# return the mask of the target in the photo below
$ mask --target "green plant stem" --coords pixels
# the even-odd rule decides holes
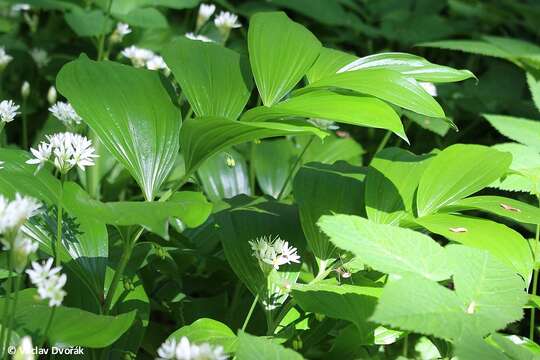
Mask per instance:
[[[254,164],[255,152],[255,145],[256,147],[255,141],[252,141],[250,145],[250,162],[249,175],[249,179],[251,191],[251,195],[255,195],[255,187],[256,189],[255,183],[256,179],[255,174],[255,168]]]
[[[536,267],[538,251],[538,246],[540,239],[540,225],[537,224],[536,229],[535,235],[534,252],[534,265],[532,285],[532,295],[537,295],[537,287],[539,271],[537,267]],[[530,321],[529,332],[529,339],[534,342],[535,324],[535,309],[534,305],[531,309]],[[536,194],[539,205],[540,207],[540,194]]]
[[[274,330],[274,326],[272,314],[272,310],[269,310],[265,311],[267,326],[267,335],[269,336],[273,334]]]
[[[193,114],[193,111],[192,107],[189,107],[189,109],[184,118],[184,120],[187,120],[191,118]]]
[[[309,147],[313,142],[315,137],[311,136],[309,140],[304,147],[302,151],[291,168],[279,193],[278,192],[277,200],[281,200],[283,195],[284,195],[286,188],[292,177],[297,168],[306,152]]]
[[[18,299],[18,295],[20,288],[22,275],[17,275],[16,281],[15,282],[14,297],[13,301],[11,305],[11,309],[9,317],[9,323],[7,331],[6,344],[6,346],[10,346],[9,345],[11,338],[12,331],[14,319],[15,318],[16,310]]]
[[[100,198],[100,175],[101,157],[97,157],[99,158],[94,159],[95,165],[87,168],[86,171],[86,188],[88,192],[94,199],[99,200]],[[93,130],[89,130],[88,135],[95,149],[97,154],[100,154],[101,143]]]
[[[55,313],[56,309],[56,307],[53,307],[49,315],[45,329],[44,333],[43,334],[43,338],[39,343],[41,347],[44,344],[48,337],[48,334],[50,330]]]
[[[62,238],[63,232],[62,234],[63,218],[63,190],[64,176],[62,173],[61,178],[61,187],[59,199],[57,206],[57,233],[56,240],[54,246],[55,265],[58,266],[61,264],[61,259],[60,255],[62,244]]]
[[[378,146],[375,152],[375,154],[376,154],[383,149],[387,144],[389,140],[392,133],[392,132],[388,130],[385,134]]]
[[[121,256],[120,261],[114,275],[107,293],[104,306],[104,314],[107,315],[112,310],[111,307],[114,295],[128,263],[131,257],[133,250],[138,239],[143,232],[143,228],[140,228],[136,233],[132,239],[124,243],[124,248]]]
[[[405,357],[407,357],[408,351],[408,335],[405,335],[403,342],[403,350],[402,355]]]
[[[252,303],[248,313],[245,319],[241,329],[243,330],[241,331],[245,331],[246,328],[253,313],[255,307],[258,301],[259,297],[259,295],[257,294],[254,299]]]
[[[4,128],[6,123],[2,121],[0,121],[0,147],[4,145],[3,143],[3,139],[2,135],[3,131]]]
[[[103,60],[104,51],[105,35],[106,26],[108,19],[109,21],[109,16],[111,12],[112,4],[112,0],[109,0],[108,3],[105,22],[103,24],[101,34],[99,37],[98,42],[98,47],[97,60],[99,61]]]
[[[13,283],[12,277],[13,275],[11,268],[11,256],[8,256],[8,277],[7,290],[4,303],[2,314],[2,328],[0,332],[0,354],[4,355],[6,347],[4,346],[5,342],[5,338],[7,326],[9,322],[8,319],[10,302]],[[4,318],[6,320],[4,323]]]
[[[23,97],[22,106],[22,111],[21,109],[22,115],[22,141],[23,149],[26,150],[28,149],[28,140],[27,119],[27,101],[26,97]]]

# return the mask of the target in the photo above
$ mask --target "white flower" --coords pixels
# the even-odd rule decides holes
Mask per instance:
[[[175,339],[166,340],[160,347],[157,352],[158,356],[157,360],[169,360],[173,359],[178,360],[224,360],[229,357],[223,352],[223,348],[220,346],[213,346],[208,343],[197,344],[191,343],[187,337],[182,337],[178,343]]]
[[[229,12],[221,11],[219,15],[213,20],[215,25],[225,38],[227,38],[229,33],[232,28],[240,28],[242,25],[238,21],[238,16]]]
[[[4,69],[13,58],[13,57],[7,54],[4,47],[0,47],[0,70]]]
[[[156,55],[151,58],[151,59],[147,61],[146,65],[147,69],[151,70],[155,70],[168,69],[168,67],[161,56]]]
[[[437,90],[436,86],[432,83],[428,82],[418,82],[421,87],[430,95],[435,97],[436,95],[437,97]]]
[[[64,274],[60,274],[61,267],[56,267],[52,268],[53,259],[49,258],[46,262],[41,265],[37,262],[32,262],[32,269],[26,270],[26,272],[29,276],[31,281],[37,288],[40,298],[44,300],[49,300],[49,307],[60,306],[66,293],[63,288],[67,281],[67,276]]]
[[[18,112],[19,106],[15,104],[12,100],[4,100],[0,102],[0,120],[3,122],[7,123],[13,121],[14,119],[20,112]]]
[[[57,92],[55,87],[53,86],[51,86],[48,91],[47,96],[47,100],[51,105],[55,103],[57,98]]]
[[[47,51],[41,48],[33,48],[30,52],[30,54],[34,61],[38,67],[39,68],[41,68],[47,65],[50,61]]]
[[[128,24],[119,22],[116,27],[115,32],[122,37],[127,35],[131,33],[132,31],[129,26]]]
[[[175,359],[176,355],[176,348],[177,344],[176,339],[172,338],[174,339],[167,340],[163,343],[157,351],[158,356],[159,356],[158,360],[166,360]]]
[[[30,94],[30,85],[28,81],[24,81],[21,87],[21,95],[23,98],[27,98]]]
[[[35,158],[26,161],[27,164],[38,165],[38,172],[46,162],[52,162],[57,169],[64,175],[75,166],[77,166],[84,171],[86,167],[95,165],[94,158],[98,157],[95,152],[92,142],[85,137],[78,134],[74,134],[69,132],[47,135],[48,142],[42,142],[38,145],[38,149],[30,149]]]
[[[137,46],[131,46],[124,49],[121,53],[123,56],[131,60],[133,66],[138,67],[144,67],[148,61],[152,59],[156,55],[151,50],[135,47]]]
[[[71,104],[64,102],[58,101],[52,106],[48,109],[56,118],[62,122],[67,126],[73,125],[73,123],[78,124],[82,123],[82,118],[78,115],[74,109]]]
[[[12,251],[12,258],[14,269],[19,273],[23,271],[27,264],[29,255],[30,255],[36,252],[39,246],[38,243],[25,236],[22,232],[19,231],[16,236],[13,242]]]
[[[30,197],[23,196],[17,193],[14,200],[10,201],[2,196],[0,196],[0,234],[4,234],[8,232],[17,231],[28,219],[36,214],[41,205],[38,201]]]
[[[0,169],[3,169],[4,162],[2,161],[0,161]]]
[[[192,32],[190,32],[185,34],[185,37],[192,40],[196,40],[204,42],[213,42],[215,41],[206,36],[202,35],[197,35]]]
[[[199,8],[199,9],[196,26],[197,30],[201,28],[208,20],[214,13],[216,9],[215,5],[211,4],[201,4]]]
[[[30,336],[24,336],[21,340],[21,341],[13,358],[13,360],[34,360],[35,358],[33,354],[33,347],[32,340]]]
[[[299,263],[300,257],[297,253],[297,249],[295,247],[289,246],[288,242],[283,240],[277,236],[273,239],[269,236],[263,236],[253,241],[249,241],[253,254],[260,262],[271,265],[274,269],[278,270],[280,266],[293,263]]]

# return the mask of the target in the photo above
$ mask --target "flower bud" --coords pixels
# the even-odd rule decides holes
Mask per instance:
[[[56,103],[57,97],[57,92],[54,86],[51,86],[48,91],[47,95],[47,99],[49,103],[49,104],[54,105],[52,104]]]
[[[21,87],[21,94],[24,100],[25,99],[30,95],[30,84],[26,81],[24,81]]]
[[[24,336],[21,340],[21,341],[13,357],[13,360],[33,360],[36,358],[33,354],[33,346],[31,337],[27,336]]]

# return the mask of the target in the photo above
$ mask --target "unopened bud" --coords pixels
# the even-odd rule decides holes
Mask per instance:
[[[30,84],[26,81],[24,81],[21,88],[21,94],[24,100],[25,99],[30,95]]]
[[[48,103],[52,105],[56,103],[57,97],[57,92],[54,86],[51,86],[48,91],[47,96]]]

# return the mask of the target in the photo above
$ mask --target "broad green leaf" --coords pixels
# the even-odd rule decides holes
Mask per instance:
[[[301,167],[293,181],[294,197],[299,209],[302,227],[310,248],[318,259],[326,260],[338,256],[337,251],[326,235],[317,227],[317,222],[321,216],[336,213],[358,215],[363,214],[363,180],[365,176],[365,170],[342,162],[331,165],[312,162]]]
[[[522,307],[526,304],[528,299],[523,279],[512,269],[486,251],[468,248],[460,245],[450,245],[446,249],[452,268],[455,293],[467,309],[467,314],[474,315],[474,325],[475,333],[485,334],[505,327],[507,324],[521,319],[523,315]]]
[[[353,165],[362,165],[362,156],[365,152],[361,145],[352,138],[345,134],[341,138],[332,134],[323,139],[314,138],[312,143],[307,149],[302,159],[304,163],[313,162],[313,161],[331,165],[340,160],[344,160]],[[310,137],[306,136],[296,137],[297,147],[301,149],[305,148]]]
[[[153,6],[160,6],[179,10],[189,8],[193,8],[199,4],[200,0],[114,0],[112,3],[112,10],[111,8],[113,14],[126,14],[135,9],[144,7]]]
[[[436,214],[424,217],[414,220],[420,225],[432,232],[443,236],[453,241],[475,248],[486,250],[501,261],[512,268],[517,272],[525,279],[529,279],[533,264],[532,253],[526,240],[517,232],[504,225],[489,220],[448,214]]]
[[[373,68],[349,72],[338,73],[324,78],[312,83],[299,91],[304,92],[315,89],[326,88],[339,88],[349,90],[376,97],[401,107],[423,115],[440,118],[445,118],[444,111],[434,98],[428,94],[417,81],[410,77],[405,76],[394,70]]]
[[[93,199],[75,183],[65,183],[64,195],[66,208],[79,217],[90,218],[109,224],[118,226],[141,225],[147,229],[163,237],[168,239],[168,220],[175,218],[180,219],[187,227],[195,227],[201,225],[208,217],[212,207],[201,193],[193,192],[175,192],[167,202],[101,202]]]
[[[473,73],[468,70],[459,70],[449,67],[434,64],[419,56],[405,53],[393,52],[381,53],[367,56],[356,60],[339,69],[337,73],[373,68],[379,68],[397,71],[404,75],[409,76],[419,81],[423,81],[436,83],[453,82],[459,81],[475,77]]]
[[[277,198],[287,179],[295,158],[295,150],[291,141],[287,139],[276,139],[253,144],[254,148],[252,154],[252,167],[254,165],[257,182],[263,193],[271,196]],[[291,182],[289,181],[283,194],[284,197],[289,194],[291,190]]]
[[[118,14],[117,17],[124,22],[128,24],[133,26],[140,27],[148,29],[164,29],[168,28],[168,24],[167,19],[160,11],[155,8],[151,7],[144,8],[138,8],[133,10],[126,14]]]
[[[327,25],[344,25],[348,24],[348,16],[352,13],[346,11],[339,2],[323,0],[297,0],[293,1],[285,0],[273,0],[272,3],[291,10],[299,12],[299,13]]]
[[[273,105],[283,98],[302,78],[315,61],[322,47],[320,43],[314,35],[304,27],[288,18],[284,12],[262,12],[251,16],[248,34],[248,42],[250,61],[253,74],[262,101],[265,106]]]
[[[509,360],[498,347],[490,346],[480,335],[475,334],[466,333],[455,341],[455,353],[460,359],[467,360],[489,359],[492,360]]]
[[[306,75],[308,82],[312,83],[329,76],[336,74],[339,69],[348,64],[356,60],[356,56],[339,50],[323,47],[318,58],[311,68],[308,71]]]
[[[499,216],[508,218],[518,222],[529,224],[540,224],[540,210],[538,207],[516,200],[504,197],[494,196],[476,196],[463,199],[446,208],[441,209],[441,211],[452,211],[475,210],[485,211]]]
[[[389,281],[383,291],[371,320],[391,327],[439,337],[446,339],[452,339],[459,338],[465,329],[468,319],[465,307],[453,291],[435,282],[419,276],[409,275],[397,280]]]
[[[112,21],[100,10],[86,10],[76,7],[65,14],[65,19],[67,23],[79,37],[90,37],[99,36],[103,34],[107,34],[111,31],[112,25]]]
[[[433,155],[414,155],[408,151],[397,148],[387,148],[377,153],[371,162],[367,172],[365,192],[366,211],[369,219],[375,222],[385,224],[399,224],[399,221],[409,215],[414,215],[414,210],[413,206],[417,188],[421,177],[432,156]]]
[[[237,276],[254,295],[259,294],[260,300],[267,309],[272,309],[285,301],[288,295],[287,288],[294,284],[299,274],[299,264],[281,266],[278,271],[274,270],[268,279],[264,276],[254,255],[249,242],[264,236],[279,237],[298,249],[298,254],[303,259],[305,255],[305,241],[300,224],[296,207],[272,201],[263,202],[259,200],[252,203],[236,205],[232,208],[219,212],[214,216],[219,227],[219,234],[227,261]]]
[[[279,122],[244,122],[234,121],[216,117],[204,117],[187,120],[183,125],[181,134],[182,152],[184,156],[186,165],[186,173],[191,174],[209,157],[231,146],[245,142],[264,138],[289,135],[309,134],[316,135],[321,138],[327,136],[325,132],[302,121],[298,122],[287,121]]]
[[[540,151],[540,121],[501,115],[492,115],[484,114],[485,117],[493,127],[503,135],[515,141],[532,147],[538,151]]]
[[[1,148],[0,151],[0,159],[3,163],[0,172],[0,193],[11,198],[13,198],[17,192],[33,197],[50,205],[56,205],[61,191],[61,186],[60,181],[51,174],[48,167],[36,173],[36,166],[24,163],[32,157],[25,151]]]
[[[293,97],[270,107],[262,106],[247,111],[242,117],[241,121],[263,121],[295,117],[312,118],[330,120],[354,125],[388,129],[408,142],[400,119],[396,112],[385,102],[375,98],[366,96],[346,95],[327,90],[317,90]]]
[[[221,199],[228,199],[240,194],[244,194],[251,195],[248,170],[244,157],[232,148],[230,148],[225,151],[214,155],[207,159],[199,168],[197,172],[199,178],[202,186],[208,198],[212,201],[218,201]]]
[[[506,335],[495,333],[490,336],[489,341],[495,344],[507,354],[510,358],[518,360],[533,360],[537,359],[540,354],[540,346],[533,341],[527,338],[516,335]]]
[[[492,44],[483,41],[471,40],[441,40],[443,41],[430,42],[418,44],[417,46],[438,48],[452,50],[457,50],[469,53],[495,57],[509,59],[513,57],[513,55],[498,47]]]
[[[164,58],[180,85],[194,112],[198,116],[219,116],[233,120],[236,120],[241,113],[251,94],[252,82],[247,61],[234,51],[217,44],[191,40],[184,37],[176,40],[166,47],[163,53]]]
[[[360,329],[367,320],[373,313],[377,300],[381,293],[381,288],[343,284],[339,284],[329,281],[314,284],[302,285],[298,284],[293,287],[292,294],[293,298],[304,311],[325,315],[334,318],[351,321]]]
[[[442,137],[444,137],[448,132],[450,128],[457,130],[457,127],[450,118],[439,118],[429,117],[415,113],[410,111],[404,110],[403,114],[410,120],[418,125],[424,129],[428,130]]]
[[[237,337],[228,326],[216,320],[206,318],[202,318],[189,325],[180,328],[169,335],[168,339],[175,339],[178,341],[185,336],[192,342],[197,343],[209,343],[215,346],[222,346],[225,352],[235,352],[237,345]]]
[[[505,174],[511,162],[512,158],[510,154],[497,151],[491,148],[479,145],[472,145],[456,144],[445,149],[430,161],[420,180],[417,196],[417,210],[420,217],[434,212],[443,207],[451,204],[486,187]]]
[[[446,258],[444,248],[428,236],[412,230],[384,224],[379,224],[357,216],[343,215],[337,215],[329,216],[325,215],[320,218],[318,225],[330,238],[331,242],[338,247],[351,252],[361,261],[375,270],[386,273],[405,276],[409,274],[413,274],[437,281],[447,279],[450,275],[450,270]]]
[[[535,105],[539,112],[540,110],[540,80],[530,73],[527,73],[527,81],[532,98]]]
[[[57,76],[57,88],[70,102],[85,121],[96,134],[104,145],[131,174],[140,186],[146,199],[152,200],[172,168],[178,152],[181,117],[180,112],[174,105],[158,73],[154,71],[139,69],[111,62],[94,62],[84,56],[65,65]]]
[[[508,174],[494,182],[491,186],[502,190],[528,192],[532,194],[540,190],[540,155],[539,151],[532,147],[516,143],[495,144],[493,148],[500,151],[512,153],[512,162],[510,166]]]
[[[302,360],[303,358],[300,354],[290,349],[285,348],[268,338],[253,336],[241,331],[240,331],[238,335],[239,342],[236,357],[239,360]]]
[[[49,344],[60,344],[93,348],[102,348],[110,345],[124,333],[131,325],[135,317],[135,311],[115,316],[98,315],[75,308],[60,306],[55,309],[55,313],[48,334]],[[15,330],[27,334],[31,334],[35,343],[41,339],[44,334],[48,319],[52,310],[46,301],[39,300],[37,293],[33,288],[20,291],[15,316]],[[0,298],[0,305],[4,306],[5,298]]]

